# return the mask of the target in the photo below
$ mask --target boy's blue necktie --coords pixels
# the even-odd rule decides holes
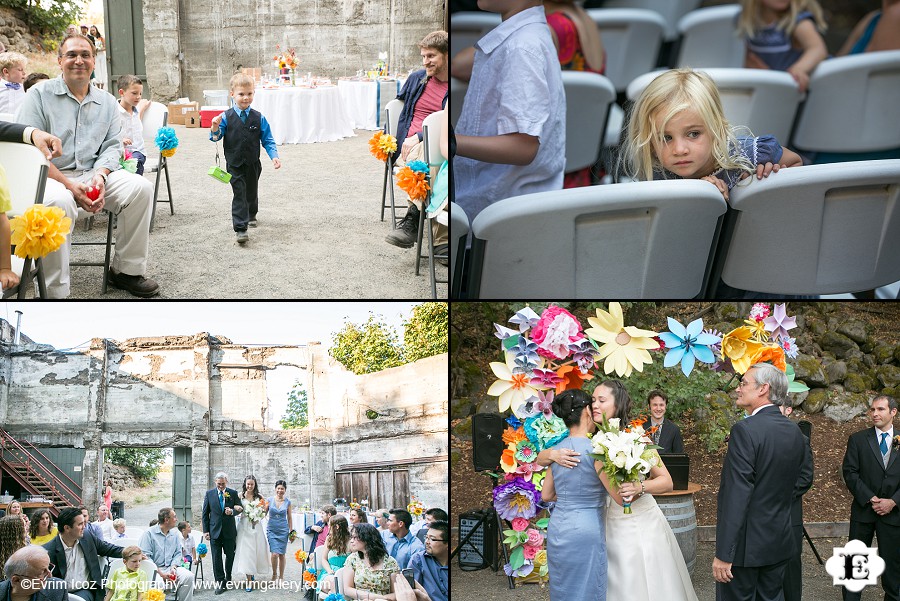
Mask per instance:
[[[247,117],[246,111],[242,110],[243,111],[240,111],[239,115],[243,123],[246,123]]]

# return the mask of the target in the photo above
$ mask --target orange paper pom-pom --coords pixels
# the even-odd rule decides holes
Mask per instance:
[[[381,161],[387,161],[388,155],[382,145],[382,139],[383,132],[379,131],[376,131],[372,138],[369,140],[370,152],[374,157]]]
[[[412,171],[409,167],[404,167],[397,173],[397,183],[398,187],[407,193],[412,200],[421,200],[425,199],[430,188],[424,173]]]

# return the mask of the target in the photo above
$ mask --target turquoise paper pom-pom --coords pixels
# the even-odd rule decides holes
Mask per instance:
[[[407,165],[412,171],[419,172],[427,174],[429,170],[427,164],[423,161],[413,161],[407,164]]]
[[[179,142],[174,128],[168,127],[161,127],[158,131],[155,141],[157,147],[161,150],[173,149],[178,147]]]

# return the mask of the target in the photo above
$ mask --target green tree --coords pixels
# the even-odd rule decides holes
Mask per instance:
[[[0,6],[6,6],[24,12],[24,19],[33,32],[40,33],[51,41],[54,49],[56,44],[63,36],[68,25],[78,22],[83,13],[85,2],[78,0],[43,0],[39,1],[27,0],[0,0]]]
[[[308,406],[307,393],[301,382],[295,381],[294,385],[288,396],[289,404],[285,414],[279,421],[283,429],[298,429],[308,427]]]
[[[448,352],[448,304],[439,302],[426,302],[414,307],[410,319],[404,322],[404,344],[403,351],[405,362],[412,362],[419,359]]]
[[[370,314],[369,319],[363,325],[357,325],[351,322],[346,323],[342,329],[333,335],[331,348],[329,348],[329,355],[338,361],[354,374],[372,373],[404,364],[401,346],[396,333],[381,317]]]
[[[165,449],[139,448],[106,448],[104,452],[104,461],[128,468],[142,483],[153,481],[158,473],[166,454]]]

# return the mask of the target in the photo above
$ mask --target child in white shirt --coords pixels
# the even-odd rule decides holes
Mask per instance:
[[[16,52],[5,52],[0,54],[0,113],[16,114],[24,99],[25,93],[23,86],[27,61],[26,57]]]
[[[149,101],[142,98],[142,81],[136,75],[123,75],[118,78],[117,83],[119,97],[119,111],[122,121],[122,136],[125,149],[131,152],[133,158],[137,159],[137,175],[143,175],[145,161],[143,131],[141,116],[149,105]]]

